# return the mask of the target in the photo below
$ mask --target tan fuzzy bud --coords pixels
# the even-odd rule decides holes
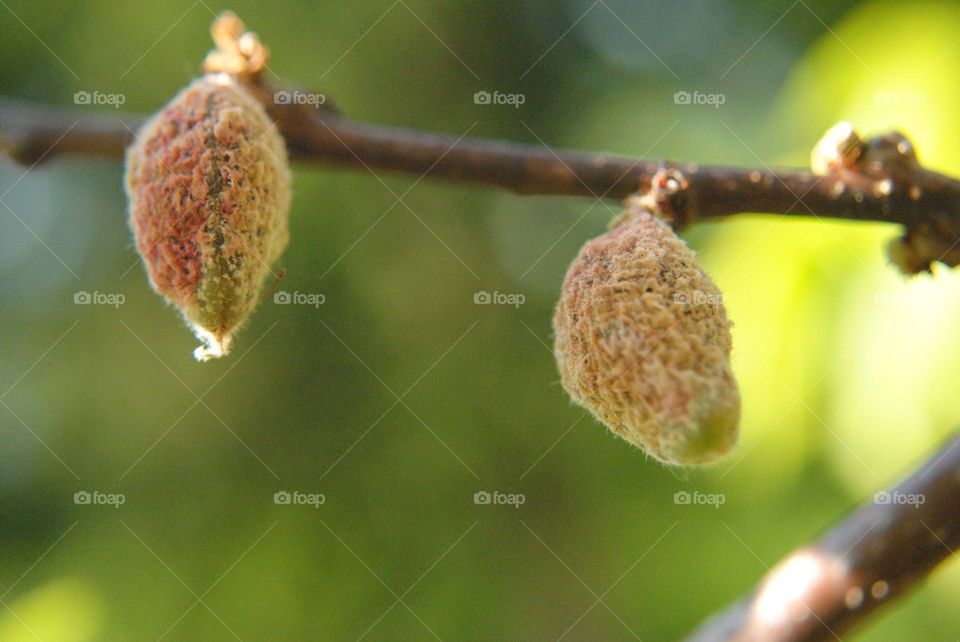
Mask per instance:
[[[811,170],[814,175],[825,176],[840,169],[853,167],[861,154],[863,143],[850,122],[843,121],[830,128],[817,143],[811,153]]]
[[[741,401],[729,361],[731,346],[730,327],[719,290],[696,262],[694,254],[663,220],[643,209],[643,199],[633,198],[630,210],[611,231],[585,244],[565,277],[562,296],[554,316],[555,350],[563,385],[573,399],[594,413],[611,430],[665,463],[688,465],[709,463],[727,452],[737,440]]]
[[[262,106],[233,75],[210,73],[194,81],[143,126],[126,155],[126,186],[130,204],[130,225],[153,288],[181,310],[183,317],[205,344],[194,352],[199,361],[227,354],[234,334],[257,304],[262,283],[287,244],[290,197],[290,175],[284,141]]]

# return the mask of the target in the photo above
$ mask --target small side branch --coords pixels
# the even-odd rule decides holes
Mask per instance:
[[[899,597],[925,577],[960,545],[960,438],[955,438],[894,490],[876,495],[874,501],[862,507],[817,540],[797,550],[778,564],[751,594],[709,620],[689,638],[688,642],[738,641],[793,642],[836,639],[881,606]]]

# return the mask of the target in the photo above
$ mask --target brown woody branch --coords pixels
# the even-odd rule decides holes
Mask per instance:
[[[956,438],[892,491],[875,496],[874,502],[863,506],[817,540],[795,551],[770,572],[751,594],[708,621],[689,638],[688,642],[738,641],[791,642],[840,639],[841,635],[880,607],[903,595],[960,546],[960,438]]]
[[[889,175],[843,170],[821,177],[805,171],[739,168],[685,164],[552,149],[546,146],[464,138],[355,121],[330,109],[301,104],[275,104],[273,88],[257,84],[253,88],[285,136],[292,157],[300,161],[390,171],[445,180],[493,186],[527,194],[562,194],[620,199],[649,187],[658,170],[667,165],[682,177],[683,189],[674,194],[669,205],[677,228],[698,221],[749,212],[891,222],[906,225],[915,252],[923,255],[909,271],[923,269],[934,259],[953,265],[960,263],[960,250],[953,246],[960,237],[960,181],[923,169],[888,182]],[[16,160],[27,165],[60,153],[81,153],[120,158],[143,118],[46,106],[0,98],[0,147]]]

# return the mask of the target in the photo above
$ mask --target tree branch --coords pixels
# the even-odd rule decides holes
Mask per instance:
[[[890,222],[906,225],[907,233],[901,244],[907,246],[908,260],[898,262],[910,273],[925,269],[939,259],[950,265],[960,264],[960,181],[919,167],[908,174],[896,175],[883,168],[870,174],[857,168],[840,168],[822,177],[805,171],[739,168],[676,163],[553,149],[546,146],[463,138],[355,121],[328,107],[286,102],[278,105],[274,98],[275,87],[254,83],[250,85],[286,138],[291,156],[298,161],[395,172],[452,181],[493,186],[527,194],[559,194],[618,199],[649,188],[652,181],[666,166],[681,186],[664,206],[678,229],[694,222],[742,213],[765,213]],[[99,113],[0,99],[0,147],[18,162],[30,164],[60,153],[82,153],[120,158],[143,119],[139,117]]]
[[[689,638],[688,642],[746,641],[789,642],[835,639],[883,605],[904,594],[960,546],[960,440],[958,436],[891,492],[877,494],[872,503],[863,506],[817,540],[795,551],[770,572],[752,593],[723,612],[711,618]]]
[[[951,266],[960,264],[960,181],[916,166],[910,173],[896,174],[883,165],[869,173],[861,167],[840,167],[820,177],[807,171],[739,168],[676,163],[552,149],[547,146],[464,138],[356,121],[329,107],[273,100],[276,88],[258,82],[249,86],[279,126],[294,160],[348,167],[390,171],[445,180],[493,186],[525,194],[560,194],[618,199],[649,188],[655,177],[667,167],[678,186],[662,209],[670,214],[677,230],[694,222],[751,212],[900,223],[907,228],[895,258],[900,267],[911,273],[929,269],[930,262],[941,261]],[[139,116],[79,111],[0,98],[0,147],[20,163],[31,164],[61,153],[82,153],[119,158],[144,119]],[[873,140],[889,142],[890,135]]]
[[[133,139],[133,134],[143,121],[142,117],[128,115],[124,117],[106,112],[83,111],[0,98],[0,148],[19,164],[30,165],[62,153],[88,154],[121,159],[125,149]]]

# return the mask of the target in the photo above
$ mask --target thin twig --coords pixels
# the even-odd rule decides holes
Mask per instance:
[[[795,551],[772,570],[752,593],[708,621],[689,638],[688,642],[748,641],[785,642],[840,639],[841,634],[869,616],[875,609],[903,595],[960,546],[960,441],[960,437],[952,440],[891,492],[880,493],[817,540]]]
[[[259,86],[254,89],[284,134],[293,159],[351,167],[365,167],[445,180],[494,186],[526,194],[563,194],[620,199],[648,187],[653,176],[664,166],[674,167],[685,178],[685,188],[672,204],[677,228],[701,220],[752,212],[894,222],[911,227],[928,226],[949,246],[960,237],[960,181],[924,169],[908,181],[895,181],[887,186],[883,179],[850,172],[820,177],[805,171],[739,168],[673,163],[548,148],[544,145],[472,139],[355,121],[331,109],[302,104],[276,104],[272,88]],[[120,158],[143,117],[46,106],[0,98],[0,147],[16,160],[27,164],[62,153],[83,153]]]

